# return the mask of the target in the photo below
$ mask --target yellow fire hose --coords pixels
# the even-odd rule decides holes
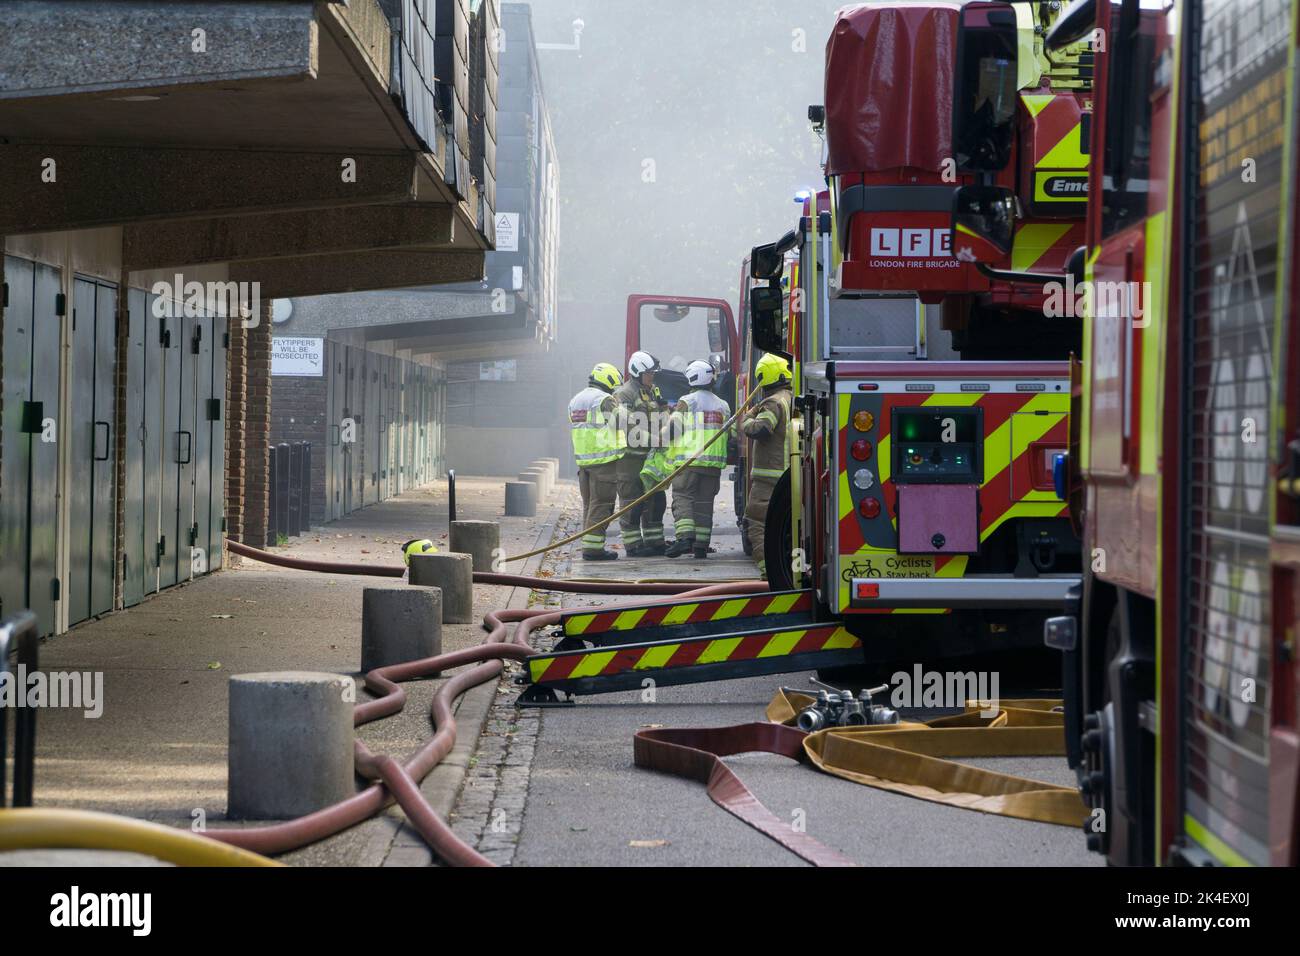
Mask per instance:
[[[834,727],[808,734],[802,743],[809,760],[822,771],[859,783],[937,803],[1015,818],[1076,827],[1085,822],[1089,812],[1077,789],[991,771],[943,759],[950,757],[1060,756],[1065,754],[1064,726],[1060,700],[1019,699],[1002,702],[996,715],[983,717],[981,704],[968,700],[964,713],[920,722],[853,727]],[[768,706],[767,717],[772,723],[793,724],[798,711],[815,702],[813,697],[781,690]]]
[[[120,816],[98,812],[61,809],[12,808],[0,810],[0,851],[32,849],[83,849],[138,853],[181,866],[226,867],[278,867],[284,865],[266,857],[183,830]]]
[[[675,469],[660,482],[641,496],[613,513],[607,519],[575,533],[561,540],[519,555],[507,557],[502,560],[503,565],[545,553],[579,540],[583,536],[607,525],[668,486],[678,473],[688,467],[721,437],[728,434],[731,426],[759,394],[760,389],[755,387],[727,421],[723,423],[718,432],[697,452]]]

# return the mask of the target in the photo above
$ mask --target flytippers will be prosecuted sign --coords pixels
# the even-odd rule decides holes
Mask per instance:
[[[295,337],[275,336],[272,340],[272,374],[278,376],[319,377],[324,374],[324,339],[317,337]]]

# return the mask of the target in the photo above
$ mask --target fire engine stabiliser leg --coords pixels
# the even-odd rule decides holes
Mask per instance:
[[[741,678],[860,664],[862,643],[839,622],[814,622],[811,591],[759,592],[744,597],[702,598],[674,603],[576,611],[561,615],[563,635],[553,651],[531,655],[516,682],[525,687],[516,705],[549,706],[560,702],[557,694],[575,695]]]

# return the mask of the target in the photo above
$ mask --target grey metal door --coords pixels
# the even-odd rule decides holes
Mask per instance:
[[[165,469],[163,459],[165,446],[164,377],[167,352],[164,343],[165,321],[154,313],[159,296],[148,294],[145,298],[144,325],[144,377],[142,427],[143,459],[143,519],[142,539],[144,543],[144,594],[156,593],[159,589],[162,560],[160,546],[163,535],[161,520],[164,492],[164,471],[170,476],[170,469]]]
[[[115,492],[116,488],[116,402],[115,393],[117,304],[118,293],[115,286],[96,283],[94,393],[93,403],[94,421],[92,451],[92,508],[91,557],[93,564],[91,575],[91,614],[102,614],[112,609],[114,600],[114,581],[116,546]]]
[[[67,620],[71,625],[91,616],[91,572],[90,547],[92,520],[93,461],[96,443],[94,410],[95,306],[95,286],[93,282],[75,279],[68,374],[70,407],[68,440],[70,445],[67,491],[70,553],[67,599]]]
[[[146,590],[145,497],[145,371],[146,359],[145,336],[145,315],[147,292],[130,288],[127,292],[128,314],[125,413],[125,484],[123,490],[124,512],[122,549],[123,604],[129,608],[142,600]],[[153,570],[152,554],[147,569]]]
[[[182,356],[184,349],[181,318],[169,317],[160,320],[159,333],[163,359],[159,398],[162,426],[160,438],[160,513],[157,551],[159,566],[159,588],[173,586],[177,581],[179,542],[177,534],[179,508],[178,461],[183,450],[180,397],[181,393]]]
[[[197,458],[196,435],[198,424],[196,412],[198,359],[202,340],[202,320],[188,317],[176,321],[181,331],[179,393],[169,396],[169,400],[178,402],[179,410],[175,460],[178,474],[178,493],[175,529],[177,540],[177,581],[183,581],[191,579],[192,547],[196,539],[196,486]]]
[[[210,508],[207,545],[209,570],[220,568],[223,562],[223,540],[225,529],[225,433],[229,335],[228,330],[229,319],[213,318],[212,323],[211,348],[211,389],[206,413],[211,437]]]
[[[69,506],[69,548],[68,624],[72,624],[110,610],[113,602],[114,522],[113,387],[116,290],[110,286],[77,276],[74,281],[69,378],[71,443],[67,489]]]
[[[30,525],[28,516],[31,485],[31,452],[33,436],[28,430],[38,424],[31,420],[36,410],[31,406],[34,272],[33,262],[5,256],[3,297],[4,315],[3,340],[3,412],[0,452],[0,617],[10,616],[28,606]],[[41,621],[43,629],[49,622]]]
[[[4,261],[4,313],[3,448],[0,452],[0,615],[8,615],[27,607],[36,614],[42,635],[54,632],[57,593],[57,514],[59,371],[62,302],[60,272],[56,268],[8,256]]]
[[[59,420],[62,325],[67,311],[62,288],[62,272],[55,267],[37,263],[34,268],[34,307],[31,400],[33,404],[33,427],[49,422],[51,426],[31,435],[30,458],[32,480],[29,507],[28,607],[37,615],[43,634],[54,632],[56,602],[60,593],[58,574],[58,491],[60,435],[55,427]]]
[[[212,475],[211,468],[212,429],[209,411],[212,394],[212,339],[213,319],[209,317],[187,318],[187,329],[194,364],[195,386],[194,434],[193,439],[193,466],[194,498],[192,524],[187,540],[190,548],[192,574],[196,576],[205,573],[209,565]]]
[[[362,422],[364,411],[364,382],[361,351],[349,346],[345,348],[346,354],[346,397],[344,414],[349,426],[348,433],[349,440],[345,445],[346,484],[344,500],[344,514],[352,513],[361,506],[363,482],[362,442],[363,432]]]
[[[380,377],[378,355],[365,351],[364,358],[366,399],[363,426],[365,436],[364,455],[365,488],[364,503],[368,505],[378,501],[378,495],[380,434],[383,414],[380,398]]]

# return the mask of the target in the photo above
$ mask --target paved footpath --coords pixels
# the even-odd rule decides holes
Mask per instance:
[[[496,863],[520,865],[803,865],[801,860],[711,803],[700,784],[636,768],[632,762],[632,735],[643,727],[726,726],[760,719],[777,686],[806,686],[811,673],[658,688],[652,703],[637,690],[582,698],[572,707],[515,710],[516,688],[504,677],[452,819],[454,828]],[[803,821],[809,834],[865,865],[1099,865],[1101,859],[1085,851],[1082,834],[1072,828],[1009,819],[942,806],[850,783],[776,756],[753,754],[730,758],[728,762],[776,816]],[[720,492],[714,542],[719,553],[700,563],[689,559],[626,560],[586,566],[570,551],[550,558],[546,569],[563,575],[635,578],[666,577],[705,579],[755,576],[754,566],[742,555],[728,485]],[[971,762],[998,771],[1071,786],[1074,777],[1062,758],[992,758]],[[569,595],[562,600],[565,608],[618,601]],[[559,527],[567,533],[576,529],[571,514]]]
[[[367,587],[404,587],[400,580],[294,571],[245,560],[240,565],[165,591],[135,607],[78,626],[41,646],[41,665],[47,669],[103,672],[105,700],[102,717],[87,720],[79,710],[42,710],[38,722],[35,800],[38,805],[101,810],[186,828],[201,820],[206,826],[225,827],[228,678],[231,674],[280,670],[317,670],[352,675],[359,683],[361,591]],[[403,541],[426,535],[445,550],[448,524],[446,483],[440,482],[363,509],[293,540],[278,550],[299,557],[343,562],[395,564]],[[335,837],[281,857],[290,864],[358,866],[430,865],[431,855],[396,807]],[[458,517],[500,521],[504,548],[518,552],[550,539],[563,494],[557,491],[533,519],[502,517],[503,479],[462,477],[458,482]],[[491,681],[461,697],[456,712],[461,735],[456,749],[424,782],[421,789],[444,817],[451,809],[496,689]],[[401,714],[363,726],[358,733],[375,752],[405,756],[421,746],[431,733],[428,709],[439,679],[406,683],[408,702]],[[489,609],[528,598],[522,589],[480,586],[475,589],[476,621]],[[485,636],[479,624],[443,625],[444,650],[475,646]],[[16,856],[0,854],[0,866],[21,862]]]

